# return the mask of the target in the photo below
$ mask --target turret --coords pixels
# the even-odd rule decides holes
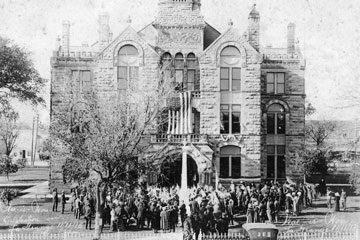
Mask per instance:
[[[260,28],[260,15],[258,11],[256,9],[256,4],[254,4],[252,9],[249,15],[248,19],[249,23],[248,28],[248,42],[258,51],[259,51],[260,41],[260,32],[259,34]]]
[[[293,23],[289,23],[287,29],[287,54],[291,55],[295,54],[295,24]]]
[[[109,14],[105,12],[99,15],[98,24],[98,28],[99,38],[98,43],[99,41],[99,51],[101,51],[109,44],[112,33],[111,34],[109,23]]]
[[[69,56],[70,38],[70,22],[68,21],[63,21],[62,38],[62,51],[64,55],[65,56]]]

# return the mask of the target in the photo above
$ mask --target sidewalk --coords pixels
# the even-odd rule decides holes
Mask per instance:
[[[34,185],[34,186],[24,190],[20,192],[23,195],[19,197],[22,198],[26,198],[43,199],[50,198],[50,200],[52,196],[49,191],[49,185],[48,187],[49,182],[48,181],[44,181],[44,182]],[[31,185],[33,185],[32,183]]]

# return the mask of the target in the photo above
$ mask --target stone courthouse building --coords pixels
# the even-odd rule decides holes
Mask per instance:
[[[155,132],[150,133],[153,150],[167,144],[169,153],[179,151],[179,160],[171,161],[164,160],[160,169],[167,177],[167,183],[180,183],[182,150],[187,153],[188,184],[199,183],[213,184],[218,181],[225,184],[230,182],[295,179],[301,175],[293,158],[296,151],[302,149],[304,142],[305,110],[305,99],[304,60],[295,41],[295,26],[292,22],[288,24],[287,45],[283,48],[260,47],[260,15],[255,6],[251,10],[248,17],[248,26],[243,33],[235,29],[230,21],[227,31],[221,33],[208,24],[201,13],[201,0],[158,0],[158,13],[155,20],[139,31],[135,31],[130,25],[113,39],[109,24],[109,15],[103,14],[99,15],[98,41],[90,46],[74,47],[70,45],[70,22],[64,22],[62,40],[51,59],[51,118],[58,112],[67,110],[66,105],[59,97],[67,91],[64,85],[69,81],[73,83],[73,92],[88,92],[95,89],[99,95],[117,101],[123,101],[131,84],[140,81],[145,87],[139,89],[146,90],[146,84],[157,83],[161,77],[159,71],[159,64],[167,66],[163,74],[173,81],[177,92],[177,101],[169,102],[170,106],[166,109],[167,123]],[[62,182],[61,166],[64,160],[52,158],[51,169],[51,185]],[[148,182],[161,182],[165,179],[150,175]]]

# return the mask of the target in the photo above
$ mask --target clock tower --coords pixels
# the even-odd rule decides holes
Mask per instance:
[[[166,52],[170,52],[172,54],[179,52],[187,53],[191,52],[198,54],[203,51],[204,41],[204,34],[205,22],[200,10],[201,5],[200,0],[159,0],[158,15],[154,23],[154,27],[158,30],[158,34],[156,46]]]

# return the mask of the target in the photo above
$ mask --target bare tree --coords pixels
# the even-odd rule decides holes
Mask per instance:
[[[51,150],[67,160],[63,167],[65,178],[71,180],[76,179],[93,185],[96,198],[95,231],[95,237],[99,239],[101,232],[100,226],[105,194],[114,184],[126,188],[130,188],[137,185],[139,176],[156,168],[153,164],[155,160],[163,157],[162,151],[166,146],[156,151],[150,151],[151,145],[149,133],[153,132],[162,123],[157,120],[166,107],[166,100],[172,91],[169,81],[160,81],[159,85],[141,92],[129,89],[126,102],[118,103],[112,99],[108,101],[101,99],[94,93],[83,97],[72,103],[68,112],[57,113],[51,125],[52,144],[57,146],[56,151],[52,146]]]
[[[5,155],[9,157],[15,145],[17,139],[19,135],[19,130],[18,126],[17,121],[19,117],[18,113],[13,110],[14,109],[8,108],[7,109],[7,110],[3,112],[4,113],[0,115],[0,135],[1,141],[3,141],[5,148]]]

